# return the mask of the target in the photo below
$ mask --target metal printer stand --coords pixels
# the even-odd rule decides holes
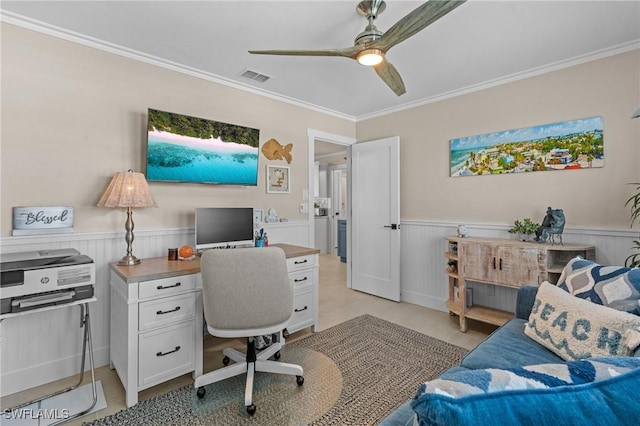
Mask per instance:
[[[82,411],[50,424],[53,425],[58,425],[89,413],[96,405],[98,397],[95,377],[93,351],[91,333],[89,309],[89,303],[97,300],[97,298],[93,297],[66,304],[52,306],[15,313],[5,314],[0,316],[0,322],[9,318],[31,313],[77,305],[80,307],[80,328],[84,327],[82,355],[78,382],[74,385],[41,398],[27,402],[11,408],[6,411],[16,411],[35,403],[38,403],[44,400],[73,390],[77,388],[82,384],[84,377],[84,372],[85,360],[88,346],[90,368],[93,400],[90,406]]]

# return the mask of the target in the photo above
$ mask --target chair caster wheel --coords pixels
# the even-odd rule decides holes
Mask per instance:
[[[228,356],[224,356],[223,360],[222,361],[224,366],[228,366],[230,362],[230,358]]]
[[[298,386],[302,386],[304,382],[304,377],[302,376],[296,376],[296,381]]]
[[[252,404],[246,407],[247,414],[248,413],[250,415],[254,415],[254,414],[256,410],[256,406],[253,404]]]
[[[196,393],[198,398],[201,399],[203,398],[206,392],[205,388],[204,387],[200,387],[197,389],[197,393]]]
[[[279,360],[281,357],[280,351],[276,351],[278,352],[274,353],[273,358],[275,360]]]

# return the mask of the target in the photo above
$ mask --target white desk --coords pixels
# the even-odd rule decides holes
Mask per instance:
[[[127,406],[134,406],[138,400],[138,392],[184,374],[191,372],[194,378],[202,374],[202,363],[203,313],[199,258],[189,261],[168,261],[166,257],[143,259],[140,264],[132,266],[120,266],[115,262],[110,264],[111,274],[110,366],[115,368],[125,388]],[[316,327],[318,310],[318,282],[319,250],[283,244],[273,244],[285,251],[289,273],[294,283],[294,313],[287,329],[290,333],[309,326]]]

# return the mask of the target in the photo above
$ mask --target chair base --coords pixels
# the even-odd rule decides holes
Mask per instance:
[[[255,412],[256,408],[252,401],[253,384],[254,380],[255,372],[262,372],[295,375],[298,386],[300,386],[304,383],[303,372],[303,368],[298,365],[268,360],[273,356],[279,359],[279,352],[284,345],[284,339],[280,335],[280,339],[262,351],[256,351],[253,338],[248,338],[246,354],[232,348],[225,348],[222,353],[228,358],[236,362],[235,364],[229,365],[217,370],[199,376],[195,379],[194,386],[197,390],[197,394],[198,398],[203,398],[205,394],[204,386],[246,373],[245,400],[245,404],[247,411],[252,416]]]

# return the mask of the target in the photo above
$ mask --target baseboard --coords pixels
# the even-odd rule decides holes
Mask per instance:
[[[54,360],[50,362],[32,366],[19,370],[12,371],[2,375],[2,386],[0,390],[0,396],[4,397],[11,394],[59,380],[65,378],[78,375],[81,361],[81,355],[79,355]],[[94,349],[94,362],[95,368],[109,364],[109,347]],[[88,353],[85,362],[85,375],[89,374],[90,368]]]
[[[445,299],[441,299],[439,298],[415,292],[401,290],[401,301],[414,304],[428,308],[444,312],[448,312],[448,311],[445,305]]]

